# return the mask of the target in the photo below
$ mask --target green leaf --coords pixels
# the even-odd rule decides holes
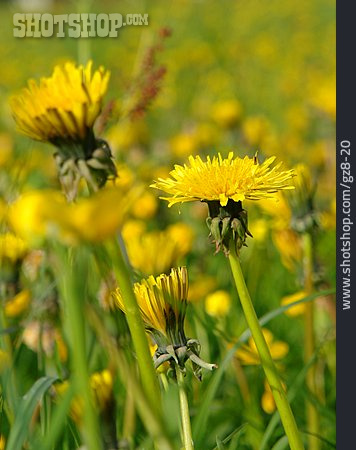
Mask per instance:
[[[35,409],[38,404],[41,400],[44,394],[53,383],[59,379],[55,377],[43,377],[38,379],[30,389],[23,397],[17,409],[14,423],[10,433],[7,446],[7,450],[17,450],[22,447],[29,434],[30,423]]]

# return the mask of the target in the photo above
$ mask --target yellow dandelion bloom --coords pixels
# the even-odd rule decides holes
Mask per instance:
[[[11,299],[5,303],[4,308],[5,315],[8,317],[15,317],[21,314],[28,309],[31,299],[31,295],[29,290],[25,289],[17,294]]]
[[[103,241],[115,235],[122,224],[124,216],[128,211],[139,192],[136,188],[129,191],[123,189],[119,186],[108,186],[97,192],[89,198],[80,198],[77,203],[68,204],[63,195],[56,191],[44,190],[27,192],[18,198],[10,208],[10,222],[15,231],[31,245],[37,245],[45,238],[56,238],[66,243],[73,244],[83,241],[95,243]]]
[[[242,107],[240,103],[236,100],[225,100],[227,101],[220,102],[215,105],[214,104],[212,116],[215,121],[221,126],[227,128],[235,126],[241,118],[242,111]]]
[[[183,325],[188,293],[188,276],[186,267],[177,268],[173,268],[168,276],[163,274],[155,278],[152,276],[134,284],[134,291],[146,329],[151,332],[157,331],[163,336],[168,336],[172,334],[174,338],[179,338],[180,326]],[[117,305],[121,310],[125,312],[125,307],[121,295],[119,287],[114,294]]]
[[[215,317],[219,317],[224,316],[229,312],[231,303],[231,297],[226,291],[222,290],[218,290],[208,295],[205,300],[205,309],[208,314]]]
[[[283,297],[281,301],[281,305],[284,306],[288,305],[294,302],[304,299],[307,295],[305,291],[300,291],[298,292],[288,296]],[[285,311],[285,314],[289,316],[294,317],[305,313],[305,303],[301,303],[297,305],[296,305]]]
[[[133,267],[145,274],[151,274],[156,275],[169,271],[171,267],[176,265],[182,257],[186,255],[191,248],[193,240],[193,231],[189,225],[182,223],[177,223],[168,227],[167,229],[160,231],[156,230],[154,231],[146,232],[142,224],[131,221],[124,225],[122,233],[130,261]]]
[[[12,233],[8,232],[7,233],[0,235],[0,261],[8,260],[13,263],[20,259],[24,257],[28,249],[25,242],[19,237]]]
[[[260,359],[258,351],[255,343],[253,339],[254,338],[250,338],[247,344],[237,349],[236,354],[237,358],[245,365],[256,365],[260,364]],[[288,344],[282,341],[278,341],[274,340],[274,336],[270,330],[263,328],[262,331],[267,344],[270,350],[271,355],[274,360],[279,360],[286,356],[289,350]]]
[[[30,80],[27,87],[18,95],[13,97],[10,102],[14,117],[19,131],[35,140],[55,142],[57,140],[82,140],[87,136],[88,132],[92,127],[101,110],[103,98],[106,92],[110,74],[102,66],[92,74],[92,61],[89,61],[86,66],[77,66],[69,62],[62,66],[56,66],[51,77],[47,78],[41,78],[38,85],[35,80]]]
[[[151,186],[172,195],[169,197],[161,197],[169,202],[169,207],[174,204],[198,200],[205,201],[219,201],[222,206],[226,206],[230,199],[236,202],[246,200],[258,200],[270,197],[280,190],[295,188],[291,184],[293,170],[281,171],[281,162],[272,168],[270,167],[275,160],[274,156],[259,164],[256,158],[243,158],[235,157],[231,151],[227,158],[223,159],[220,153],[212,158],[208,157],[205,162],[199,157],[189,157],[189,165],[175,165],[174,170],[170,172],[171,178],[165,179],[160,178]]]

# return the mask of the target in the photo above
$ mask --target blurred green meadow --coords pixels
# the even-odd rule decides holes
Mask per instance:
[[[23,11],[17,2],[0,2],[1,47],[0,95],[0,310],[0,448],[27,449],[125,448],[130,449],[181,448],[178,390],[169,370],[163,364],[157,371],[160,387],[155,394],[164,414],[157,420],[141,387],[135,354],[125,316],[113,301],[110,293],[119,285],[111,269],[115,266],[100,236],[112,212],[99,203],[89,221],[82,220],[77,237],[68,244],[56,230],[43,228],[41,202],[34,213],[28,205],[11,213],[13,204],[26,192],[61,191],[51,144],[33,141],[17,132],[8,100],[26,86],[28,80],[51,76],[54,66],[68,61],[84,64],[92,58],[94,70],[103,65],[111,74],[102,114],[96,121],[96,133],[110,144],[123,193],[137,192],[124,215],[119,206],[116,214],[123,216],[115,231],[128,261],[133,283],[152,275],[169,274],[172,267],[188,267],[189,289],[185,328],[187,337],[200,340],[202,358],[219,366],[214,372],[203,371],[200,382],[188,364],[185,377],[195,449],[281,449],[289,447],[254,346],[247,333],[248,329],[225,254],[216,252],[206,224],[207,206],[200,202],[171,206],[159,198],[160,192],[149,187],[158,177],[167,177],[175,164],[185,164],[190,155],[204,157],[232,151],[239,157],[258,155],[260,162],[273,155],[286,167],[304,175],[312,201],[308,214],[313,216],[311,290],[307,286],[302,232],[296,231],[293,192],[280,196],[279,203],[244,201],[244,208],[248,211],[250,236],[241,252],[241,264],[258,318],[262,318],[269,346],[289,395],[290,404],[306,447],[312,450],[335,448],[335,159],[335,3],[331,1],[178,1],[170,3],[159,1],[48,2],[43,11],[57,15],[77,12],[149,14],[149,26],[123,26],[117,38],[13,38],[12,14]],[[98,447],[86,429],[85,408],[74,383],[77,356],[66,303],[76,301],[82,311],[86,369],[91,377]],[[305,306],[313,303],[315,344],[312,358],[305,360]],[[135,115],[125,115],[124,110],[150,87],[147,103]],[[306,403],[312,404],[319,420],[318,431],[314,436],[306,413]],[[316,379],[312,391],[305,380],[310,366]],[[85,185],[79,184],[79,195],[87,195]],[[87,243],[88,229],[97,236]],[[296,306],[287,308],[288,302],[303,300]]]

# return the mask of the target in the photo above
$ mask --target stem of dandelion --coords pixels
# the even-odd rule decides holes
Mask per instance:
[[[137,360],[141,376],[143,388],[149,402],[153,410],[159,415],[161,414],[160,399],[159,392],[160,394],[158,379],[153,365],[153,361],[150,353],[148,341],[135,295],[132,286],[130,273],[124,259],[121,248],[116,241],[113,240],[108,243],[108,247],[109,254],[113,263],[114,272],[120,289],[125,307],[125,312],[127,321],[130,331],[136,353]]]
[[[95,414],[89,378],[89,373],[86,356],[85,331],[85,318],[83,314],[83,296],[80,290],[76,277],[73,258],[67,257],[67,261],[63,260],[63,267],[67,267],[61,281],[62,296],[65,309],[65,315],[70,335],[72,355],[72,368],[76,387],[76,391],[83,400],[84,406],[83,410],[84,420],[83,435],[89,450],[99,450],[102,446],[97,416]]]
[[[313,246],[311,234],[306,232],[302,235],[303,249],[304,283],[304,288],[306,295],[310,295],[313,291],[313,282],[312,278],[313,272]],[[309,361],[313,356],[315,349],[314,318],[314,302],[307,302],[305,305],[305,312],[304,316],[305,324],[304,351],[304,357],[305,361]],[[319,415],[314,405],[307,399],[306,402],[306,412],[308,431],[314,434],[319,434]],[[312,395],[316,396],[316,388],[315,384],[316,374],[316,366],[314,363],[309,369],[306,375],[306,383],[309,390]],[[312,435],[308,435],[308,448],[311,450],[320,450],[320,441]]]
[[[185,389],[184,382],[184,375],[176,363],[175,367],[179,393],[180,406],[182,427],[183,435],[183,444],[185,450],[193,450],[194,446],[192,436],[190,418],[189,408],[187,396]]]
[[[245,317],[258,351],[264,371],[272,392],[286,434],[288,438],[291,450],[303,450],[304,448],[294,417],[281,382],[280,377],[274,363],[267,344],[264,337],[245,282],[240,263],[235,247],[235,242],[231,238],[230,246],[229,259],[231,268],[238,293]]]

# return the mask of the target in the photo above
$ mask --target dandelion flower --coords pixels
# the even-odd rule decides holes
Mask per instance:
[[[181,267],[176,269],[172,268],[169,275],[162,274],[156,278],[152,276],[142,280],[140,283],[135,283],[133,288],[140,310],[143,321],[146,329],[152,336],[158,347],[154,355],[155,368],[157,368],[167,361],[174,362],[183,368],[189,358],[192,362],[195,375],[200,379],[200,372],[202,367],[211,370],[215,369],[217,366],[213,364],[209,364],[199,358],[200,345],[198,341],[193,339],[187,339],[184,330],[184,321],[187,307],[188,287],[188,276],[186,267]],[[120,287],[113,294],[115,300],[118,307],[125,313],[125,304],[121,294]]]
[[[78,184],[81,177],[85,178],[94,190],[104,185],[109,176],[116,176],[116,170],[111,158],[111,150],[104,140],[94,138],[93,126],[102,109],[103,98],[107,89],[110,73],[101,67],[92,74],[92,60],[85,66],[77,66],[69,61],[63,66],[56,66],[51,77],[47,78],[42,78],[38,84],[34,80],[30,80],[27,87],[19,94],[10,99],[10,105],[19,131],[32,139],[51,143],[57,147],[55,158],[59,173],[60,181],[68,199],[72,200],[77,194]]]
[[[270,197],[280,190],[293,189],[291,182],[293,170],[280,171],[281,163],[271,168],[271,164],[275,161],[275,157],[269,158],[261,164],[257,163],[257,158],[243,158],[235,157],[231,151],[227,158],[223,159],[220,153],[212,158],[208,157],[205,162],[199,157],[189,157],[189,165],[175,165],[174,170],[170,172],[171,178],[165,179],[161,178],[151,186],[172,195],[169,197],[161,197],[169,202],[169,207],[176,203],[180,203],[198,200],[205,201],[218,200],[222,206],[226,206],[229,199],[236,202],[246,200],[258,200]]]
[[[212,158],[208,157],[205,162],[199,157],[189,157],[189,165],[175,165],[174,170],[170,172],[170,178],[165,179],[159,178],[151,187],[159,189],[171,195],[170,197],[160,197],[169,202],[169,207],[175,204],[199,200],[207,203],[209,208],[209,216],[207,222],[218,251],[222,248],[226,254],[229,250],[229,244],[231,237],[235,242],[237,252],[245,243],[246,235],[250,235],[247,226],[247,213],[242,208],[241,202],[245,200],[258,200],[270,198],[280,190],[295,189],[291,182],[293,175],[293,170],[281,170],[281,162],[271,168],[276,157],[270,157],[260,165],[256,157],[248,158],[234,157],[234,153],[230,152],[227,158],[223,159],[220,153]]]
[[[68,62],[63,66],[56,66],[51,77],[41,79],[38,85],[35,80],[30,80],[27,87],[18,95],[13,97],[10,102],[14,117],[20,132],[36,140],[54,142],[59,139],[81,140],[85,138],[92,127],[101,110],[103,98],[107,89],[110,73],[101,67],[92,74],[92,61],[89,61],[85,67],[81,65],[77,67],[72,63]]]

